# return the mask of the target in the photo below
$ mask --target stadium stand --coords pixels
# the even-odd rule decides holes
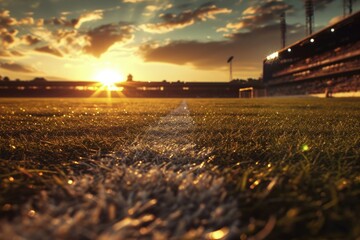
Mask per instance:
[[[268,96],[292,95],[314,94],[323,93],[330,97],[333,93],[342,92],[353,92],[360,91],[360,11],[359,11],[330,26],[272,54],[264,60],[263,69],[263,82],[267,89]]]

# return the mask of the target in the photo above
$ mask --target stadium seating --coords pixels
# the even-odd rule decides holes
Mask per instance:
[[[264,60],[264,66],[263,81],[267,88],[268,95],[272,95],[276,96],[283,95],[297,95],[329,92],[339,92],[360,91],[359,81],[360,71],[360,31],[360,11],[341,21],[299,41],[296,43],[281,50]]]

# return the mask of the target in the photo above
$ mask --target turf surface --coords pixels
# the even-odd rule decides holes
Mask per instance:
[[[1,221],[0,231],[14,237],[37,238],[59,237],[86,238],[134,237],[139,238],[234,238],[307,239],[312,238],[355,239],[360,236],[359,214],[360,180],[360,99],[289,99],[285,98],[244,100],[194,99],[186,100],[186,111],[174,112],[183,100],[171,99],[94,100],[74,99],[0,99],[0,201]],[[164,142],[155,143],[160,138],[154,138],[163,129],[168,129],[163,136]],[[52,227],[41,228],[45,222],[51,222]],[[56,218],[59,222],[73,221],[73,225],[56,222]],[[31,226],[38,226],[32,231],[26,230]]]

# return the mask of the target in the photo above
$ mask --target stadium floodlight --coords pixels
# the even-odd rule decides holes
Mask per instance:
[[[315,41],[314,37],[313,39],[312,37],[310,40],[311,43],[314,43]]]
[[[313,0],[305,0],[306,19],[306,33],[307,35],[311,35],[313,33],[314,19],[314,5]]]
[[[335,32],[335,29],[333,28],[331,28],[331,32]]]
[[[232,62],[234,58],[234,56],[232,56],[227,60],[227,64],[228,62],[230,66],[230,81],[234,80],[233,79],[232,68]]]
[[[266,58],[268,61],[273,60],[279,57],[279,53],[277,52],[275,52],[273,53],[266,57],[268,58]]]
[[[287,51],[290,52],[293,50],[290,48],[288,48]]]

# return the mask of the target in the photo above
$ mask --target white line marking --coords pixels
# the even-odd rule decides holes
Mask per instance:
[[[156,126],[150,127],[143,137],[139,138],[130,149],[128,156],[112,155],[93,160],[84,160],[81,166],[87,168],[82,175],[72,174],[69,178],[72,182],[65,183],[60,187],[55,186],[48,191],[44,191],[38,196],[33,197],[25,204],[21,206],[22,214],[15,217],[12,221],[0,220],[0,229],[8,238],[21,239],[35,239],[39,238],[48,239],[56,238],[65,239],[83,238],[94,239],[178,239],[187,238],[202,239],[209,238],[213,232],[220,233],[225,237],[239,237],[239,213],[237,209],[237,201],[228,195],[224,183],[224,178],[206,168],[204,159],[210,155],[211,149],[196,150],[193,133],[195,125],[185,101],[167,116],[161,118]]]

